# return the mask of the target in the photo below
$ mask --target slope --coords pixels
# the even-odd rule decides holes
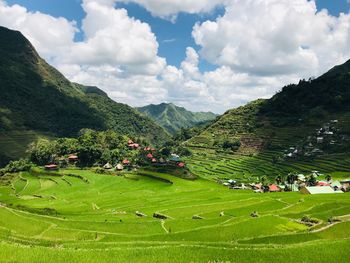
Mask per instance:
[[[142,137],[154,142],[164,141],[168,136],[164,130],[149,118],[140,114],[134,109],[124,104],[117,103],[112,100],[102,91],[95,87],[85,87],[81,85],[72,83],[66,79],[63,75],[40,58],[36,51],[29,41],[19,32],[0,27],[0,133],[10,137],[13,131],[30,131],[51,136],[75,136],[82,128],[89,128],[99,130],[112,129],[125,134]],[[11,144],[5,149],[0,145],[0,155],[6,155]],[[17,156],[11,155],[10,158],[19,158],[24,152],[18,152]]]

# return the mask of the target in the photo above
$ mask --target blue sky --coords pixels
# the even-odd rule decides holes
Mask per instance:
[[[186,47],[190,46],[198,50],[199,48],[195,43],[191,35],[192,29],[196,22],[202,22],[208,20],[213,20],[217,17],[224,14],[224,8],[216,8],[216,10],[206,14],[193,14],[179,13],[175,22],[153,16],[143,7],[139,5],[131,3],[128,4],[118,3],[116,7],[121,7],[127,9],[129,15],[149,24],[156,36],[159,44],[159,55],[167,59],[168,64],[178,66],[185,57],[185,53]],[[7,4],[19,4],[34,12],[37,11],[57,17],[61,16],[71,20],[75,20],[80,28],[82,18],[83,19],[85,14],[81,6],[81,0],[7,0]],[[350,8],[349,0],[316,0],[318,9],[326,8],[331,15],[338,16],[340,12],[348,12]],[[201,70],[212,70],[217,67],[203,60],[201,60],[199,65]],[[83,35],[81,32],[76,35],[76,40],[83,40]]]

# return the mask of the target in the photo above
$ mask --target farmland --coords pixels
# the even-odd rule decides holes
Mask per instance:
[[[0,256],[1,262],[209,262],[259,262],[266,262],[272,259],[284,262],[293,260],[300,262],[333,262],[341,260],[345,256],[349,243],[350,227],[350,194],[320,195],[302,195],[298,193],[276,193],[258,194],[242,190],[236,191],[227,189],[210,179],[206,174],[196,180],[186,180],[165,174],[145,171],[141,173],[124,173],[120,176],[96,174],[88,170],[60,170],[60,175],[45,173],[8,175],[2,178],[0,189]],[[318,223],[311,227],[299,222],[303,215],[317,219]],[[168,216],[165,220],[153,218],[153,213],[158,213]],[[254,210],[260,215],[255,218],[250,216]],[[338,219],[332,224],[327,223],[330,218]],[[192,219],[193,215],[201,216],[201,220]],[[148,216],[136,216],[136,211]],[[190,164],[194,169],[196,164]],[[318,253],[322,248],[322,255]]]

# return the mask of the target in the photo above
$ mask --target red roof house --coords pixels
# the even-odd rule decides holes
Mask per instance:
[[[48,170],[58,170],[58,166],[55,164],[47,164],[49,165],[45,165],[45,169]]]
[[[145,146],[144,151],[150,151],[152,149],[150,147],[146,147]]]
[[[154,157],[151,161],[152,163],[156,163],[157,161],[156,157],[155,159]]]
[[[280,189],[277,185],[273,184],[269,186],[269,191],[272,192],[279,192],[280,190]]]
[[[179,164],[178,162],[178,167],[182,168],[185,167],[185,163],[181,162]]]
[[[130,161],[126,159],[125,158],[122,162],[123,165],[129,165],[130,163]]]
[[[328,182],[320,181],[317,183],[317,186],[331,186]]]
[[[153,157],[153,156],[150,152],[149,155],[148,153],[146,157],[150,159],[154,158]]]
[[[130,147],[128,148],[137,149],[141,146],[140,145],[136,143],[134,143],[127,145]]]
[[[74,154],[70,155],[69,154],[68,159],[71,163],[72,162],[78,161],[79,159],[77,155],[72,155]]]

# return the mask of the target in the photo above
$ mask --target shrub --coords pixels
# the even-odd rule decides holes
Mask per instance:
[[[33,167],[33,163],[29,162],[30,161],[23,159],[21,159],[17,161],[12,161],[3,169],[3,173],[15,173],[23,171],[28,171]]]

